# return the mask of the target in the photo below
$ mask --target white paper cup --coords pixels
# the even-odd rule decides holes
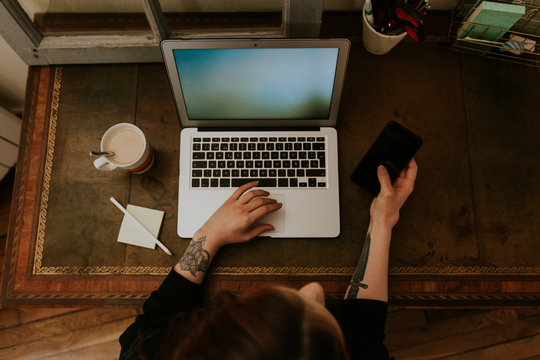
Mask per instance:
[[[149,146],[143,133],[137,126],[129,123],[120,123],[111,127],[107,130],[102,138],[100,146],[101,151],[115,152],[115,156],[103,157],[99,157],[94,161],[94,165],[98,170],[105,171],[111,171],[118,168],[136,174],[140,174],[146,172],[152,167],[154,160],[154,155],[150,146]]]
[[[376,31],[369,23],[366,18],[365,11],[365,5],[363,11],[363,30],[362,34],[363,44],[367,51],[373,54],[380,55],[388,53],[391,49],[397,45],[407,34],[406,32],[396,35],[388,35],[382,34]]]

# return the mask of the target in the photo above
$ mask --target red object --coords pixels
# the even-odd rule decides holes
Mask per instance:
[[[402,8],[398,7],[396,9],[396,14],[400,20],[402,20],[410,23],[417,28],[423,25],[423,21],[420,16],[416,17],[415,17],[410,14],[405,12],[406,11]]]

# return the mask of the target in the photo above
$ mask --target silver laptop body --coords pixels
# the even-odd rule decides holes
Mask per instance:
[[[270,192],[271,196],[284,204],[280,210],[263,218],[259,222],[273,224],[276,230],[261,235],[273,237],[338,237],[340,229],[337,134],[335,128],[348,59],[350,44],[347,39],[272,39],[240,40],[164,40],[161,47],[182,129],[180,136],[178,231],[180,237],[190,238],[212,214],[241,184],[255,179],[260,181],[260,187]]]

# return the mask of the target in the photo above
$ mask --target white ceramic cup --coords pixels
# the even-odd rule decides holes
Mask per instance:
[[[363,44],[367,51],[373,54],[380,55],[388,53],[391,49],[397,45],[407,34],[405,31],[403,33],[396,35],[388,35],[382,34],[376,31],[369,23],[366,18],[365,11],[365,5],[363,11],[363,27],[362,36]]]
[[[119,168],[135,174],[140,174],[146,172],[152,167],[154,160],[153,150],[149,146],[143,133],[137,126],[129,123],[120,123],[111,127],[107,130],[102,138],[100,146],[101,151],[105,152],[114,152],[113,156],[97,158],[94,162],[94,166],[99,170],[104,171],[110,171]]]

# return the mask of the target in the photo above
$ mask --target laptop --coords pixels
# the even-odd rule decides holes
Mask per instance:
[[[189,239],[240,185],[259,179],[259,187],[270,192],[270,197],[284,203],[281,209],[260,219],[258,223],[271,223],[275,228],[260,235],[279,238],[331,238],[340,235],[340,223],[337,134],[335,129],[351,43],[345,39],[263,39],[255,40],[240,39],[236,40],[165,40],[160,44],[182,129],[180,139],[178,219],[178,236]]]

